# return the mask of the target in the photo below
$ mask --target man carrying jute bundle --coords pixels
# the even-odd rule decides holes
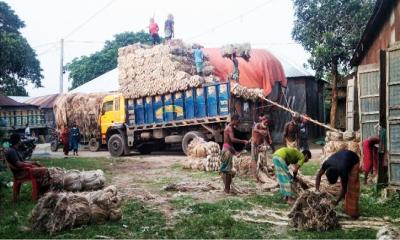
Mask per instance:
[[[266,150],[262,145],[266,143],[271,144],[272,144],[272,140],[271,135],[268,128],[268,119],[266,116],[262,116],[259,118],[260,122],[255,124],[252,131],[251,152],[252,161],[251,164],[252,173],[258,183],[260,180],[257,173],[257,166],[259,161],[259,157],[260,153],[265,153],[262,155],[266,155],[266,153],[262,152],[261,151],[262,148]]]
[[[247,140],[242,140],[235,138],[234,133],[234,128],[240,123],[239,116],[236,114],[231,117],[231,121],[227,126],[224,131],[224,141],[223,148],[221,152],[221,161],[220,172],[224,185],[224,191],[229,194],[233,177],[235,176],[235,172],[233,170],[233,157],[239,154],[232,145],[235,143],[240,143],[245,145],[249,144]]]
[[[294,113],[292,120],[289,122],[285,124],[284,131],[284,138],[286,146],[287,147],[295,148],[298,149],[299,143],[299,124],[301,120],[300,116],[297,112],[295,115]]]
[[[360,195],[360,189],[359,170],[360,166],[358,154],[348,150],[341,150],[330,156],[323,164],[317,175],[316,180],[316,190],[319,191],[320,184],[322,175],[325,174],[330,184],[336,184],[340,176],[341,188],[341,192],[336,201],[335,202],[336,206],[343,198],[345,198],[344,205],[344,210],[350,217],[355,218],[359,218],[358,203]]]

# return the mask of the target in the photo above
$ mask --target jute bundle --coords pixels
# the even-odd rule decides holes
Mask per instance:
[[[100,135],[98,123],[98,119],[101,113],[101,104],[104,97],[110,93],[92,93],[88,94],[80,93],[74,93],[72,94],[65,94],[58,97],[54,104],[54,108],[53,109],[55,117],[56,124],[58,129],[61,129],[62,126],[67,126],[71,127],[73,123],[76,123],[82,135],[89,136],[98,136]]]
[[[206,192],[209,191],[217,189],[210,183],[196,183],[190,182],[188,183],[184,183],[170,184],[162,188],[164,189],[162,190],[169,191],[189,192],[198,191]]]
[[[248,88],[241,85],[237,83],[233,82],[231,82],[231,90],[232,95],[243,98],[247,100],[251,100],[254,101],[258,99],[263,96],[264,96],[263,91],[262,89],[256,88]]]
[[[42,197],[34,208],[31,213],[30,221],[32,225],[32,229],[38,231],[45,231],[51,234],[64,229],[69,229],[91,223],[101,223],[108,220],[115,221],[121,219],[122,213],[120,208],[121,200],[118,194],[115,186],[109,186],[103,190],[92,192],[83,193],[51,192]]]
[[[379,240],[392,240],[399,239],[400,237],[400,233],[394,229],[394,228],[387,225],[383,227],[378,230],[376,238]]]
[[[105,179],[104,172],[101,170],[84,171],[74,170],[67,170],[60,168],[48,168],[50,179],[50,185],[51,189],[55,190],[78,191],[85,191],[102,189],[105,184]]]
[[[251,47],[250,43],[245,43],[243,44],[228,44],[221,47],[221,55],[224,57],[230,57],[235,51],[237,56],[238,57],[242,57],[246,59],[250,58],[251,52]]]
[[[178,40],[173,40],[167,45],[158,45],[151,48],[145,48],[134,46],[129,46],[119,49],[118,63],[120,91],[125,97],[134,98],[147,96],[151,96],[185,90],[191,87],[196,87],[206,82],[212,82],[215,77],[211,76],[213,69],[206,57],[204,64],[204,69],[203,73],[204,77],[197,75],[195,65],[194,58],[191,47]]]
[[[361,156],[361,149],[359,139],[359,133],[357,132],[344,132],[344,133],[328,131],[326,134],[326,143],[323,149],[323,153],[320,160],[324,161],[328,158],[333,154],[341,150],[342,150],[346,149],[355,152],[360,158]]]
[[[291,226],[301,230],[308,230],[325,231],[338,228],[339,224],[337,216],[334,210],[335,206],[334,207],[332,196],[327,193],[322,192],[322,193],[313,192],[309,191],[305,191],[296,201],[289,214],[290,222]]]
[[[212,141],[206,142],[204,139],[195,137],[189,144],[188,147],[188,158],[185,164],[184,168],[191,169],[210,171],[218,171],[220,167],[221,162],[220,155],[220,147],[217,143]]]

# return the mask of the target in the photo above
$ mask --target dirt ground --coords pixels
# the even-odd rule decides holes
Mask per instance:
[[[118,186],[121,191],[122,196],[126,198],[135,198],[145,202],[159,209],[168,217],[173,217],[174,213],[174,209],[170,202],[181,197],[188,196],[196,202],[214,202],[230,196],[223,193],[222,189],[223,185],[219,175],[215,172],[204,172],[182,169],[183,163],[186,159],[186,156],[172,155],[151,155],[147,156],[133,156],[121,158],[113,158],[111,184]],[[208,191],[197,190],[184,192],[169,191],[165,191],[164,187],[170,184],[180,184],[178,183],[198,184],[211,186],[212,190]],[[236,178],[235,184],[239,187],[244,188],[248,188],[253,184],[248,180]]]

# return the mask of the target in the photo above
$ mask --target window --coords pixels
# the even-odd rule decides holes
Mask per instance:
[[[119,104],[120,106],[119,102],[119,98],[114,98],[114,109],[115,111],[119,111]]]
[[[102,111],[103,113],[108,112],[113,110],[113,101],[107,101],[109,102],[105,102],[103,105],[103,109]]]

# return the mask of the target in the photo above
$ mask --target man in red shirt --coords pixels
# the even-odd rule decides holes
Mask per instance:
[[[158,34],[159,28],[157,23],[155,23],[154,18],[151,18],[150,21],[149,29],[149,33],[152,38],[152,41],[153,45],[160,44],[160,38]]]

